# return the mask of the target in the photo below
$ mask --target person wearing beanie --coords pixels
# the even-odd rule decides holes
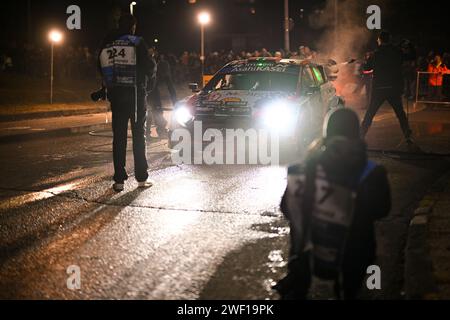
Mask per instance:
[[[304,163],[293,165],[288,168],[288,184],[281,202],[280,208],[290,225],[290,233],[291,245],[287,276],[274,287],[280,294],[282,299],[306,299],[311,285],[312,274],[321,277],[316,272],[316,267],[312,267],[312,252],[316,251],[315,244],[311,245],[311,234],[314,234],[313,224],[308,224],[306,219],[314,214],[321,205],[320,201],[326,201],[326,197],[318,200],[320,194],[317,185],[323,187],[323,181],[327,181],[329,186],[337,186],[351,190],[355,195],[351,221],[343,248],[339,268],[339,275],[333,278],[337,297],[347,299],[356,299],[366,275],[367,267],[374,264],[376,259],[376,244],[374,224],[376,220],[386,217],[391,209],[391,199],[390,188],[385,168],[368,160],[366,145],[360,137],[359,118],[353,110],[343,108],[331,111],[325,119],[322,138],[310,150]],[[329,192],[328,197],[334,190],[330,187]]]

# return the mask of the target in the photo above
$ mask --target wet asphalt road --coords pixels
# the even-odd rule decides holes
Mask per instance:
[[[277,208],[286,184],[286,166],[207,166],[173,165],[163,141],[153,141],[149,147],[150,171],[157,185],[147,190],[137,190],[135,181],[130,177],[124,193],[112,193],[110,178],[112,171],[109,137],[75,136],[0,145],[0,167],[2,179],[0,183],[0,298],[69,298],[94,299],[103,298],[148,299],[277,299],[270,286],[284,275],[288,248],[288,228]],[[402,155],[372,152],[371,157],[388,168],[394,199],[394,206],[390,216],[377,224],[380,266],[382,271],[382,290],[374,292],[363,291],[362,297],[372,299],[402,298],[403,280],[403,253],[410,215],[421,195],[431,183],[449,167],[445,157]],[[420,146],[426,151],[450,153],[450,110],[425,110],[410,116]],[[397,121],[391,117],[383,117],[375,123],[368,136],[369,148],[404,150]],[[67,290],[67,268],[72,264],[81,268],[81,291]],[[317,282],[312,291],[313,298],[331,298],[327,284]],[[129,172],[133,171],[129,152]]]

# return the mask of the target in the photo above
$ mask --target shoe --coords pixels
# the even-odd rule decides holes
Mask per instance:
[[[112,188],[114,188],[112,189],[116,192],[122,192],[124,189],[124,184],[122,183],[114,183]]]
[[[412,138],[407,138],[406,140],[407,148],[408,152],[417,153],[423,153],[423,151],[416,143]]]
[[[154,182],[152,180],[148,179],[147,180],[142,182],[138,182],[138,188],[149,188],[153,186],[154,184]]]

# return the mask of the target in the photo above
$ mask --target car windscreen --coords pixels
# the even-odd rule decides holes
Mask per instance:
[[[233,72],[219,72],[208,84],[205,88],[206,91],[227,90],[239,90],[262,91],[272,91],[295,92],[297,88],[298,78],[298,72],[285,72],[263,71],[235,71]]]

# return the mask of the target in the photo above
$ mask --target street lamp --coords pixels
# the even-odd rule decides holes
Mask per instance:
[[[49,34],[49,39],[51,43],[51,54],[50,75],[50,104],[54,103],[53,102],[53,89],[54,71],[53,73],[54,67],[54,45],[62,41],[62,37],[63,37],[62,33],[57,30],[51,30]]]
[[[338,0],[335,0],[334,3],[334,29],[335,27],[334,34],[334,49],[336,52],[336,50],[338,43],[338,11],[339,9],[338,4]]]
[[[209,23],[211,19],[210,14],[207,12],[200,12],[198,16],[198,20],[200,24],[201,28],[201,54],[200,58],[202,67],[201,66],[202,79],[201,77],[202,85],[203,85],[204,72],[205,56],[204,29],[205,25],[209,24]]]
[[[131,15],[135,14],[133,12],[133,8],[137,3],[134,1],[130,3],[130,11]]]
[[[284,44],[285,50],[286,52],[290,52],[290,33],[289,35],[290,30],[290,26],[289,9],[289,0],[284,0]]]

